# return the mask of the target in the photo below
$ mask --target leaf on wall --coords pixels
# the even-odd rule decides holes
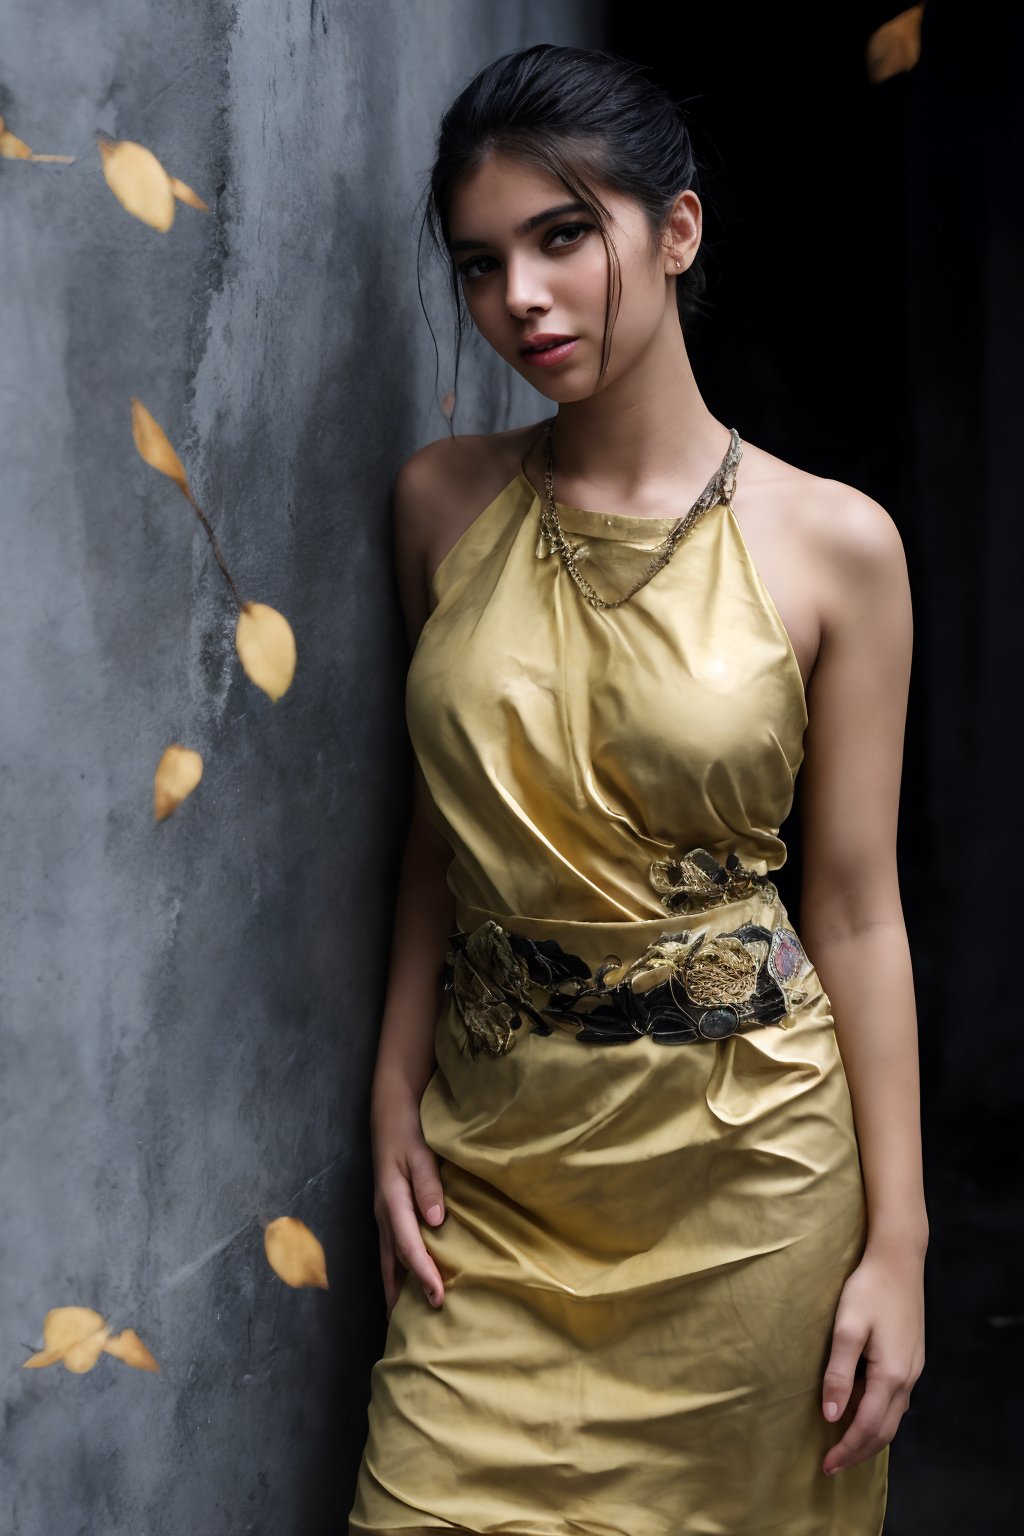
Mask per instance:
[[[202,211],[209,211],[208,204],[199,197],[192,189],[175,177],[170,177],[170,185],[175,198],[189,206]]]
[[[184,469],[166,434],[147,409],[140,401],[131,397],[133,436],[137,450],[144,461],[176,482],[188,500],[192,500]]]
[[[297,655],[295,638],[288,620],[274,608],[265,604],[249,601],[242,604],[236,628],[236,649],[247,676],[275,702],[287,691],[294,677]]]
[[[267,1259],[277,1275],[289,1285],[295,1287],[313,1286],[328,1289],[326,1261],[321,1243],[306,1225],[297,1218],[284,1216],[270,1222],[264,1230],[264,1243]]]
[[[176,178],[170,176],[154,153],[145,146],[130,140],[110,140],[100,137],[98,143],[104,176],[109,187],[123,207],[138,219],[161,232],[167,232],[173,225],[176,199],[207,212],[209,206],[190,188]]]
[[[219,566],[235,598],[239,611],[235,638],[236,650],[246,675],[275,702],[289,689],[294,676],[297,658],[295,637],[288,620],[272,606],[242,599],[224,559],[212,527],[191,492],[183,466],[165,432],[141,401],[132,396],[132,430],[137,450],[144,461],[175,482],[193,507],[211,543]]]
[[[51,154],[37,154],[22,140],[12,133],[6,126],[4,118],[0,115],[0,158],[28,160],[35,162],[42,162],[68,164],[73,163],[75,157]]]
[[[134,1368],[155,1372],[159,1372],[160,1367],[155,1358],[134,1329],[129,1328],[108,1338],[104,1345],[104,1351]]]
[[[166,819],[187,796],[191,794],[201,780],[203,769],[203,760],[200,753],[174,742],[164,750],[154,775],[154,817],[158,822]]]
[[[62,1361],[68,1370],[80,1374],[93,1368],[102,1351],[110,1329],[100,1313],[92,1309],[75,1306],[68,1306],[47,1310],[43,1327],[44,1349],[32,1355],[22,1364],[27,1368],[38,1368]]]
[[[865,52],[867,71],[870,82],[876,84],[913,68],[920,60],[922,25],[925,4],[921,3],[903,11],[874,31],[869,37]]]
[[[47,1310],[43,1326],[44,1349],[30,1356],[23,1364],[23,1368],[39,1368],[62,1362],[69,1371],[80,1375],[92,1369],[102,1353],[107,1352],[135,1368],[159,1372],[158,1363],[133,1329],[127,1329],[112,1337],[110,1327],[100,1313],[91,1308],[67,1306]]]

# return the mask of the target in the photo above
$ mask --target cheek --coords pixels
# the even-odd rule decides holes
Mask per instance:
[[[627,265],[623,263],[621,274],[622,285],[616,327],[617,332],[621,329],[622,338],[630,337],[641,343],[652,337],[663,323],[665,308],[665,284],[660,272],[652,272],[648,264]]]
[[[471,320],[487,339],[496,342],[503,330],[508,327],[509,319],[507,308],[507,290],[503,275],[495,273],[476,283],[466,284],[463,290],[466,307]]]
[[[600,240],[592,238],[584,249],[565,260],[562,270],[556,274],[553,287],[566,302],[575,303],[575,307],[603,315],[608,299],[609,268],[607,255]]]

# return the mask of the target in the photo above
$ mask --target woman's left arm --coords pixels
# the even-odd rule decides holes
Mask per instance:
[[[913,975],[898,880],[897,828],[913,630],[908,577],[902,539],[887,512],[859,491],[832,481],[816,546],[822,639],[808,688],[808,725],[801,776],[802,878],[799,931],[831,1004],[836,1034],[849,1085],[866,1192],[869,1231],[862,1261],[846,1280],[836,1312],[831,1354],[823,1381],[822,1412],[837,1419],[850,1402],[859,1360],[865,1358],[863,1388],[852,1422],[822,1462],[829,1475],[873,1455],[893,1438],[924,1364],[924,1264],[929,1231],[923,1186],[917,1024]]]

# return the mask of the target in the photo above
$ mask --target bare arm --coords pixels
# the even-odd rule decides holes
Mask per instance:
[[[414,1097],[417,1106],[434,1067],[433,1030],[441,1005],[441,968],[454,915],[454,903],[445,878],[453,852],[431,820],[428,789],[418,763],[414,761],[413,805],[397,891],[391,945],[391,961],[373,1085],[373,1105],[384,1113],[397,1095]],[[411,654],[428,615],[429,596],[426,579],[426,551],[432,527],[447,445],[441,441],[418,451],[398,470],[392,496],[393,541],[397,583]]]
[[[414,1270],[428,1297],[439,1306],[444,1295],[441,1277],[422,1240],[419,1215],[437,1225],[444,1217],[444,1201],[437,1157],[423,1138],[419,1110],[421,1098],[434,1069],[434,1033],[443,998],[441,972],[454,915],[454,903],[445,877],[453,852],[430,818],[429,791],[418,764],[414,762],[414,800],[396,894],[389,973],[371,1093],[371,1128],[375,1174],[374,1208],[381,1236],[381,1264],[389,1318],[408,1269]],[[392,501],[396,572],[411,654],[427,616],[428,596],[424,572],[428,530],[437,493],[438,445],[429,445],[405,463],[396,478]]]
[[[848,495],[833,507],[837,528],[822,579],[823,635],[808,694],[809,721],[802,772],[803,879],[800,928],[834,1010],[836,1034],[851,1090],[870,1218],[869,1242],[923,1250],[928,1232],[923,1189],[916,1008],[911,965],[897,871],[897,824],[912,643],[911,603],[902,543],[888,515],[872,501],[843,486]]]
[[[385,1113],[396,1097],[406,1095],[418,1104],[434,1068],[433,1029],[442,1005],[441,968],[454,918],[454,902],[445,879],[452,852],[433,829],[423,805],[426,790],[417,764],[415,768],[416,797],[397,888],[391,947],[391,959],[372,1090],[373,1114]]]
[[[875,1454],[894,1436],[924,1362],[924,1260],[929,1230],[923,1189],[916,1007],[912,969],[898,881],[897,825],[912,644],[912,613],[904,552],[897,530],[884,510],[859,492],[833,484],[820,578],[822,638],[808,693],[809,721],[803,769],[804,872],[800,924],[807,949],[832,1004],[836,1034],[850,1090],[868,1208],[868,1234],[863,1258],[844,1284],[835,1315],[831,1353],[821,1385],[824,1417],[837,1418],[855,1400],[856,1413],[822,1462],[825,1473],[836,1473]],[[856,1368],[863,1357],[866,1375],[858,1400]]]

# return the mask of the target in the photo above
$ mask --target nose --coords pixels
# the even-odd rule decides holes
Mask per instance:
[[[551,306],[550,292],[536,263],[525,257],[510,257],[506,264],[506,305],[509,315],[517,319],[524,319],[532,315],[547,312]]]

